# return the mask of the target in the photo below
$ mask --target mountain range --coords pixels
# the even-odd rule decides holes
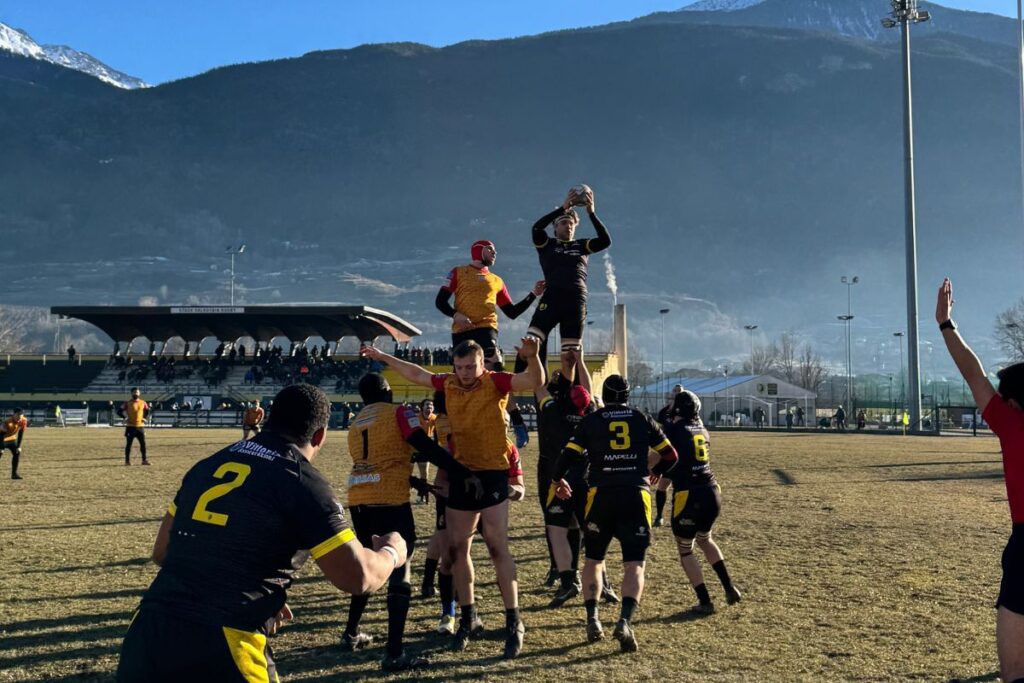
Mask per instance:
[[[226,246],[245,241],[249,248],[236,261],[238,296],[247,302],[340,301],[386,307],[425,330],[429,344],[443,341],[447,326],[431,303],[447,269],[468,259],[468,244],[483,237],[498,243],[497,269],[517,298],[540,276],[528,229],[576,183],[586,182],[596,190],[599,213],[612,232],[611,262],[592,259],[590,313],[597,330],[607,327],[612,300],[606,269],[614,270],[618,299],[629,304],[633,340],[650,359],[660,351],[659,308],[672,309],[665,318],[667,362],[710,364],[741,361],[750,351],[745,323],[759,324],[754,342],[792,329],[831,358],[843,357],[847,295],[839,275],[861,276],[852,292],[854,363],[890,371],[900,363],[891,333],[905,326],[901,66],[899,46],[877,23],[889,4],[864,0],[767,0],[738,9],[663,13],[619,24],[498,41],[470,41],[439,49],[410,43],[313,52],[300,58],[231,66],[152,88],[122,90],[38,59],[0,52],[0,254],[2,302],[36,304],[225,301],[228,284]],[[922,330],[925,343],[940,344],[928,320],[933,288],[948,273],[958,287],[958,321],[989,358],[994,314],[1019,298],[1022,267],[1021,194],[1016,54],[1002,35],[1011,20],[929,6],[934,21],[913,30]],[[523,331],[523,319],[504,326],[506,339]],[[936,372],[943,353],[922,355]]]

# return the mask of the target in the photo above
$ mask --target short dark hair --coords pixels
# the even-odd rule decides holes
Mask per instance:
[[[275,396],[268,426],[271,431],[308,443],[316,432],[327,427],[330,416],[330,403],[325,393],[317,387],[307,384],[298,384],[285,387]]]
[[[483,358],[483,348],[476,342],[472,340],[465,340],[453,348],[453,357],[458,358],[464,358],[478,353]]]
[[[614,374],[605,379],[602,388],[602,399],[607,404],[616,404],[625,405],[629,399],[630,387],[628,381],[620,375]]]
[[[997,378],[999,379],[998,392],[1005,400],[1014,399],[1024,407],[1024,361],[1005,367],[997,373]]]

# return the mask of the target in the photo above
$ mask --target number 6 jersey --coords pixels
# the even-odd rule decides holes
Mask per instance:
[[[670,474],[674,490],[679,491],[712,486],[716,485],[716,480],[710,466],[710,439],[708,431],[702,424],[686,424],[680,422],[667,422],[664,426],[665,433],[678,453],[679,461]]]

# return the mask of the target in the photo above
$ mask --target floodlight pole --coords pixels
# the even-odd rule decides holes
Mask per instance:
[[[748,335],[750,344],[750,365],[751,367],[750,374],[755,376],[754,361],[753,332],[759,326],[755,324],[748,324],[743,327],[748,331]]]
[[[913,122],[910,35],[910,25],[929,20],[929,13],[918,10],[918,0],[892,0],[893,13],[881,21],[886,28],[901,27],[902,41],[904,126],[905,168],[905,219],[908,365],[910,394],[908,398],[911,431],[919,431],[922,417],[921,400],[918,322],[915,187],[913,156]]]

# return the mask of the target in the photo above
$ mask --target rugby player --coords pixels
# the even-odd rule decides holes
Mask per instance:
[[[452,318],[452,346],[458,346],[462,341],[473,340],[483,348],[485,358],[490,359],[496,355],[498,347],[498,307],[509,319],[517,319],[544,291],[544,281],[538,281],[531,292],[520,302],[513,303],[503,279],[489,270],[496,260],[496,248],[492,242],[480,239],[471,246],[471,263],[451,270],[436,297],[435,306],[445,315]],[[453,294],[455,298],[454,308],[450,302]]]
[[[420,403],[418,407],[418,416],[421,428],[427,436],[436,442],[434,439],[435,427],[437,417],[434,404],[433,399],[429,398],[425,398]],[[419,478],[425,481],[429,481],[429,464],[426,459],[418,459],[417,465],[419,473]],[[425,505],[429,500],[429,494],[425,488],[418,496],[418,502]]]
[[[948,351],[972,393],[976,405],[984,420],[999,438],[1012,526],[1012,531],[1002,556],[1002,577],[997,604],[997,648],[1003,680],[1009,683],[1024,683],[1024,363],[1017,363],[1004,368],[997,373],[999,381],[998,391],[990,382],[980,361],[961,336],[952,318],[953,294],[951,282],[947,277],[939,288],[936,309],[936,319]]]
[[[465,650],[471,637],[477,637],[482,629],[476,612],[470,551],[474,531],[479,523],[494,566],[506,613],[506,640],[503,656],[508,659],[517,657],[521,651],[525,629],[520,618],[515,562],[508,548],[508,516],[509,470],[514,445],[508,440],[505,412],[510,393],[514,391],[532,391],[543,382],[543,371],[537,357],[537,340],[526,336],[518,353],[526,359],[527,371],[517,374],[484,370],[483,348],[472,340],[464,341],[453,350],[454,373],[435,375],[414,364],[404,362],[372,347],[361,349],[364,356],[386,364],[411,382],[443,392],[455,446],[454,457],[482,481],[484,492],[483,499],[468,498],[457,475],[450,475],[446,515],[448,541],[453,553],[453,579],[461,610],[460,624],[451,644],[454,650]]]
[[[653,527],[662,527],[664,523],[663,513],[665,505],[667,501],[667,490],[671,483],[670,478],[662,478],[658,483],[655,494],[655,507],[656,511]],[[674,404],[674,400],[684,389],[682,384],[675,384],[673,388],[666,404],[659,410],[656,421],[664,427],[670,419]]]
[[[599,641],[604,635],[599,618],[597,601],[602,585],[601,571],[608,546],[613,538],[619,540],[623,561],[622,599],[620,617],[613,633],[623,652],[637,651],[636,637],[630,622],[641,598],[644,585],[644,565],[651,534],[651,502],[649,486],[676,464],[677,454],[660,427],[652,418],[628,406],[629,386],[623,376],[611,375],[603,382],[602,395],[605,406],[584,417],[556,462],[552,475],[558,496],[566,501],[573,495],[571,485],[565,478],[574,461],[584,457],[589,461],[588,490],[585,512],[585,544],[586,560],[583,572],[583,588],[587,621],[587,637],[589,642]],[[657,451],[658,457],[652,467],[649,457],[650,450]]]
[[[666,478],[671,481],[673,490],[672,527],[683,569],[698,597],[698,613],[713,614],[714,606],[704,581],[700,564],[693,552],[694,540],[718,576],[725,591],[728,604],[735,604],[741,600],[741,592],[732,584],[721,550],[712,538],[712,530],[721,508],[721,489],[710,466],[710,436],[701,420],[701,405],[698,395],[685,390],[675,395],[672,408],[663,429],[679,456],[679,461]]]
[[[140,390],[132,387],[130,400],[123,403],[117,410],[117,415],[124,419],[126,444],[124,454],[126,467],[130,465],[130,457],[133,441],[138,440],[143,465],[150,465],[147,456],[144,427],[151,410],[149,404],[140,398]]]
[[[413,553],[416,537],[409,492],[410,484],[420,492],[430,487],[425,481],[412,477],[414,452],[430,459],[444,469],[457,472],[466,486],[474,485],[478,495],[482,493],[479,482],[445,450],[433,442],[421,428],[419,419],[411,408],[394,404],[390,386],[380,374],[370,373],[361,378],[358,389],[365,406],[351,423],[348,435],[348,451],[353,461],[348,490],[348,505],[356,537],[363,545],[371,543],[373,535],[395,529],[406,542],[409,558]],[[388,622],[388,639],[386,653],[380,666],[386,671],[397,671],[425,665],[426,659],[405,654],[402,643],[411,595],[409,564],[391,574],[387,598]],[[353,650],[370,643],[373,639],[359,631],[359,624],[369,599],[367,594],[352,597],[346,629],[342,637],[342,647]]]
[[[15,407],[10,416],[5,419],[2,425],[2,448],[0,448],[0,458],[5,450],[10,451],[12,457],[11,472],[11,480],[18,480],[23,478],[17,473],[21,454],[21,446],[24,434],[28,421],[20,407]]]
[[[550,331],[559,326],[562,350],[579,349],[586,314],[588,261],[589,255],[607,249],[611,244],[609,233],[595,213],[595,199],[592,191],[579,198],[574,187],[569,191],[562,205],[540,218],[532,227],[532,241],[537,250],[546,285],[545,291],[529,324],[528,333],[540,340],[540,359],[543,366],[546,362],[546,341]],[[573,239],[580,218],[573,207],[581,199],[598,236],[590,239]],[[546,227],[554,223],[554,239],[549,238]],[[522,364],[517,362],[516,371],[520,371]]]
[[[407,545],[395,531],[372,537],[373,549],[365,548],[346,523],[344,510],[327,480],[312,464],[325,442],[330,405],[324,392],[310,385],[293,385],[279,391],[266,430],[252,439],[240,441],[197,463],[189,470],[161,523],[151,557],[160,569],[132,619],[121,648],[117,677],[118,682],[225,681],[277,681],[276,669],[267,640],[292,613],[287,604],[287,591],[298,568],[311,556],[336,588],[357,595],[377,590],[406,562]]]
[[[261,429],[261,425],[265,416],[265,411],[260,405],[258,401],[248,404],[243,415],[243,439],[248,439],[251,432],[254,436],[260,433]]]

